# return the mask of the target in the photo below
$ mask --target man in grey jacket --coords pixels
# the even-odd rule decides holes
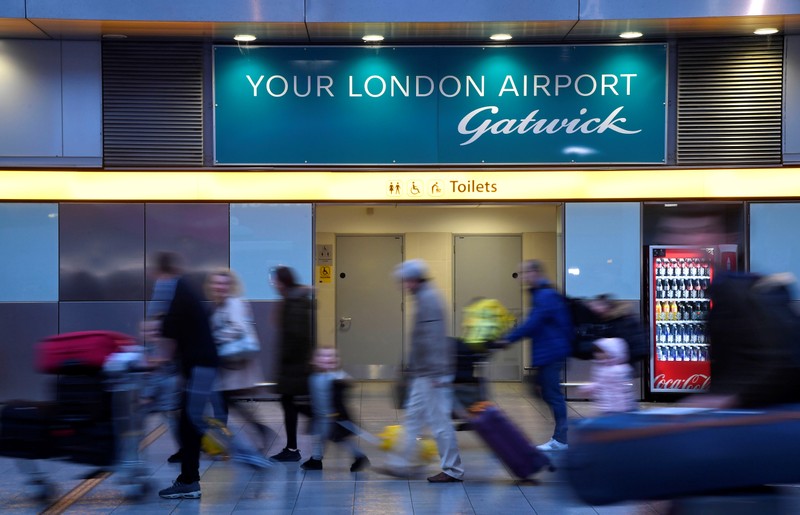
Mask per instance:
[[[440,454],[442,473],[426,478],[433,483],[460,482],[464,474],[455,433],[451,418],[453,398],[452,382],[455,374],[455,353],[454,342],[447,337],[445,309],[441,295],[428,280],[427,264],[423,260],[413,259],[399,264],[394,271],[394,276],[402,285],[403,289],[414,296],[415,302],[411,346],[407,368],[408,392],[405,409],[403,446],[399,456],[395,456],[386,464],[392,469],[385,472],[395,475],[411,476],[415,467],[406,457],[417,455],[417,438],[426,424],[431,428]]]

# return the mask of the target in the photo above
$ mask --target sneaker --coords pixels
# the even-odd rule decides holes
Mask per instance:
[[[433,483],[445,483],[458,482],[462,482],[462,480],[449,475],[444,472],[441,472],[438,474],[427,478],[427,481]]]
[[[199,499],[201,496],[201,490],[199,480],[188,484],[182,483],[176,480],[174,481],[172,486],[159,491],[159,496],[168,499]]]
[[[358,456],[352,464],[350,468],[350,472],[355,472],[363,470],[371,466],[369,459],[365,456]]]
[[[537,448],[542,451],[559,451],[568,449],[568,444],[560,442],[552,438],[551,440],[544,444],[538,445]]]
[[[320,459],[311,458],[304,462],[301,466],[302,469],[307,470],[322,470],[323,468],[322,460]]]
[[[289,448],[284,448],[281,452],[275,455],[271,456],[271,459],[278,461],[285,462],[295,462],[301,460],[301,455],[298,449],[293,450],[287,449]]]
[[[169,462],[167,463],[180,463],[181,461],[181,451],[180,448],[177,452],[168,457],[167,461]]]

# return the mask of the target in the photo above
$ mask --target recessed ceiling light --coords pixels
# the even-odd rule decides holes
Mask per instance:
[[[384,40],[384,36],[376,34],[369,34],[371,35],[366,35],[361,38],[365,42],[379,42]]]
[[[123,39],[127,38],[127,35],[121,34],[103,34],[102,37],[104,39]]]
[[[643,33],[636,31],[627,31],[620,34],[619,35],[620,38],[627,39],[632,39],[639,38],[643,36]]]
[[[754,30],[754,34],[757,35],[770,35],[778,32],[780,31],[776,28],[761,28]]]
[[[243,42],[251,42],[257,40],[256,36],[248,34],[238,34],[233,37],[234,41]]]
[[[497,33],[499,34],[494,34],[490,36],[490,39],[494,41],[507,41],[512,39],[512,35],[505,33]]]

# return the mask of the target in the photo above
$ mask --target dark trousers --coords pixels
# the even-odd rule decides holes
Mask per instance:
[[[213,387],[217,369],[202,367],[194,367],[186,381],[182,398],[179,423],[179,431],[181,442],[181,473],[177,479],[181,483],[188,484],[199,480],[199,467],[201,444],[201,440],[206,430],[207,426],[203,418],[205,408],[215,394]]]
[[[567,411],[565,397],[560,383],[563,375],[564,365],[563,360],[546,365],[537,367],[537,371],[536,382],[540,389],[542,398],[551,410],[555,423],[553,438],[562,443],[567,443]]]
[[[312,415],[310,405],[306,404],[298,404],[295,396],[291,394],[282,394],[280,400],[284,415],[284,421],[286,428],[287,440],[286,447],[290,449],[297,449],[297,438],[298,414],[301,413],[310,418]]]

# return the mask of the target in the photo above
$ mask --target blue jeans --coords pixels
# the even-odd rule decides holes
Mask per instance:
[[[551,409],[555,423],[554,433],[552,438],[562,443],[567,443],[567,411],[565,398],[560,384],[565,364],[564,361],[558,361],[550,364],[538,367],[538,372],[536,381],[541,390],[541,396],[544,401]]]
[[[199,480],[199,470],[200,448],[201,439],[207,428],[203,415],[206,406],[217,393],[213,389],[216,376],[216,369],[208,367],[193,367],[185,383],[179,425],[181,444],[181,473],[177,481],[188,484]]]

